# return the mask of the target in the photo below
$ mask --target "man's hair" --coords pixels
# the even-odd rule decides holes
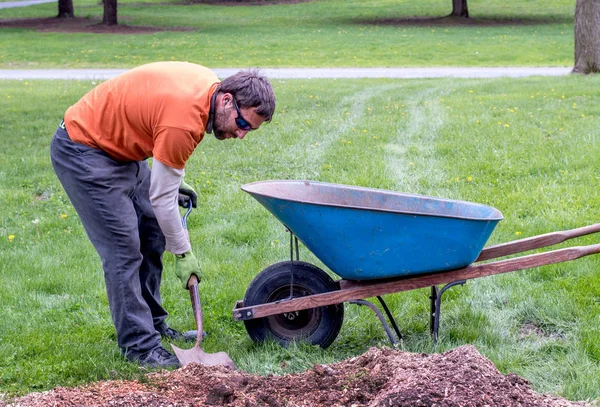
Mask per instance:
[[[275,96],[271,85],[267,78],[260,73],[257,69],[238,71],[237,73],[224,79],[219,85],[218,92],[223,93],[231,93],[235,99],[240,108],[256,108],[256,113],[262,117],[268,122],[271,121],[275,108]]]

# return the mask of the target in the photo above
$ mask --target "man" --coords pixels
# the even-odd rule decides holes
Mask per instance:
[[[101,258],[110,309],[117,334],[118,345],[127,359],[149,367],[179,367],[178,359],[160,345],[161,336],[171,338],[181,337],[181,333],[169,328],[165,322],[167,315],[161,304],[160,290],[163,251],[168,250],[176,256],[175,271],[185,289],[191,274],[201,278],[201,271],[181,221],[177,205],[179,194],[187,195],[195,208],[198,196],[183,179],[185,164],[206,133],[213,133],[217,139],[244,138],[248,132],[271,120],[275,107],[275,96],[268,80],[255,71],[241,71],[220,82],[214,73],[202,66],[183,62],[159,62],[140,66],[99,85],[68,109],[51,142],[51,160],[56,173],[79,216],[88,236]],[[152,171],[145,160],[153,156]]]

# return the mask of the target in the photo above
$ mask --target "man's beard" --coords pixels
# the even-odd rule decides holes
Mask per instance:
[[[220,112],[215,112],[215,116],[213,126],[213,133],[215,137],[219,140],[225,140],[227,132],[223,131],[222,128],[224,127],[228,112],[228,111],[224,112],[222,111]]]
[[[217,138],[219,140],[225,140],[226,138],[225,136],[226,132],[220,131],[222,130],[214,129],[213,131],[215,138]]]

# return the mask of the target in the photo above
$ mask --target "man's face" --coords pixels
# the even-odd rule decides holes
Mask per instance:
[[[255,113],[255,108],[239,108],[232,95],[226,93],[221,102],[221,106],[215,112],[215,117],[213,125],[213,133],[217,139],[222,140],[233,138],[243,139],[249,131],[255,130],[264,122],[264,118]]]

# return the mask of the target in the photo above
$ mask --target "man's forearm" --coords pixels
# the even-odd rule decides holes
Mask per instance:
[[[191,250],[191,245],[189,241],[188,235],[182,225],[177,202],[178,192],[179,187],[183,174],[183,170],[179,170],[165,165],[157,160],[153,160],[150,191],[150,200],[157,220],[166,240],[166,250],[176,254],[184,253]]]

